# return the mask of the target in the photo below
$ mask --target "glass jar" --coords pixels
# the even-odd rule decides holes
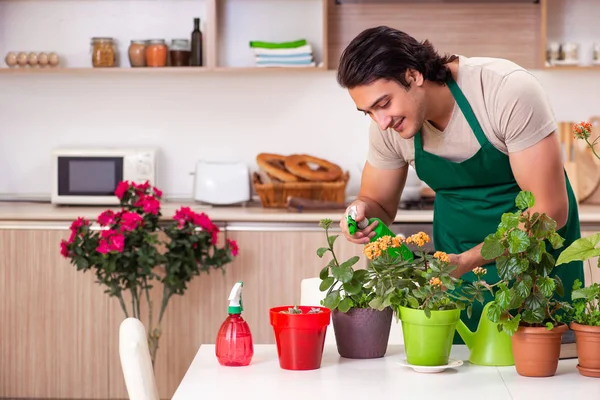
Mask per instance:
[[[91,39],[92,53],[92,64],[94,68],[112,67],[116,67],[116,56],[117,52],[116,45],[113,38],[107,38],[96,37]]]
[[[143,40],[132,40],[129,47],[128,52],[129,59],[131,67],[145,67],[146,65],[145,53],[145,49],[147,45],[147,41]]]
[[[190,53],[191,55],[189,40],[187,39],[173,39],[171,44],[170,51],[170,56],[171,66],[178,67],[184,67],[190,65]]]
[[[167,54],[168,50],[165,41],[161,39],[157,39],[153,40],[150,40],[145,48],[146,64],[149,67],[162,67],[166,66],[167,62]]]

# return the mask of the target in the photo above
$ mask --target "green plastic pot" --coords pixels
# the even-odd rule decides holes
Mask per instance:
[[[460,318],[460,309],[451,310],[431,311],[430,319],[426,316],[424,310],[420,310],[403,307],[399,307],[399,312],[402,325],[406,357],[409,364],[421,366],[432,366],[447,365],[457,324]]]

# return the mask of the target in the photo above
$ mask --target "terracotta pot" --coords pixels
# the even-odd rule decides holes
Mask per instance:
[[[591,377],[600,377],[600,327],[596,326],[581,325],[575,322],[571,322],[570,327],[575,332],[576,338],[576,344],[579,363],[577,367],[581,375]]]
[[[332,320],[338,352],[343,358],[362,359],[379,358],[384,356],[387,350],[388,343],[391,326],[393,311],[389,307],[381,311],[368,308],[352,308],[348,312],[344,313],[336,309],[332,313]]]
[[[517,331],[512,337],[512,346],[516,369],[518,374],[527,377],[547,377],[555,375],[558,365],[562,335],[568,330],[567,324],[561,324],[550,330],[545,327],[528,327],[520,326]]]

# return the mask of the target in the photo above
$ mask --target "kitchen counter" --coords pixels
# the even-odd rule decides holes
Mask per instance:
[[[331,218],[336,224],[343,214],[343,210],[327,210],[295,212],[284,209],[274,209],[264,208],[257,203],[246,206],[210,206],[184,201],[179,202],[171,201],[162,203],[162,220],[167,221],[172,217],[176,209],[182,206],[187,206],[197,212],[204,212],[216,223],[240,222],[265,223],[314,223],[324,218]],[[57,206],[47,203],[11,202],[1,202],[0,207],[0,227],[36,225],[52,223],[64,223],[68,224],[80,216],[94,221],[102,211],[110,208],[117,211],[118,207],[62,206]],[[396,223],[431,223],[433,219],[433,210],[409,210],[399,209],[395,219]],[[594,205],[580,205],[580,220],[582,224],[593,225],[600,224],[600,206]]]

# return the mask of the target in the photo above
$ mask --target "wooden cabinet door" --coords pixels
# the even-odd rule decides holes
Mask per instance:
[[[108,297],[96,282],[93,275],[80,272],[60,255],[60,240],[69,237],[68,227],[52,229],[31,229],[0,230],[0,295],[0,381],[0,397],[25,398],[108,398],[108,352],[107,311]]]

